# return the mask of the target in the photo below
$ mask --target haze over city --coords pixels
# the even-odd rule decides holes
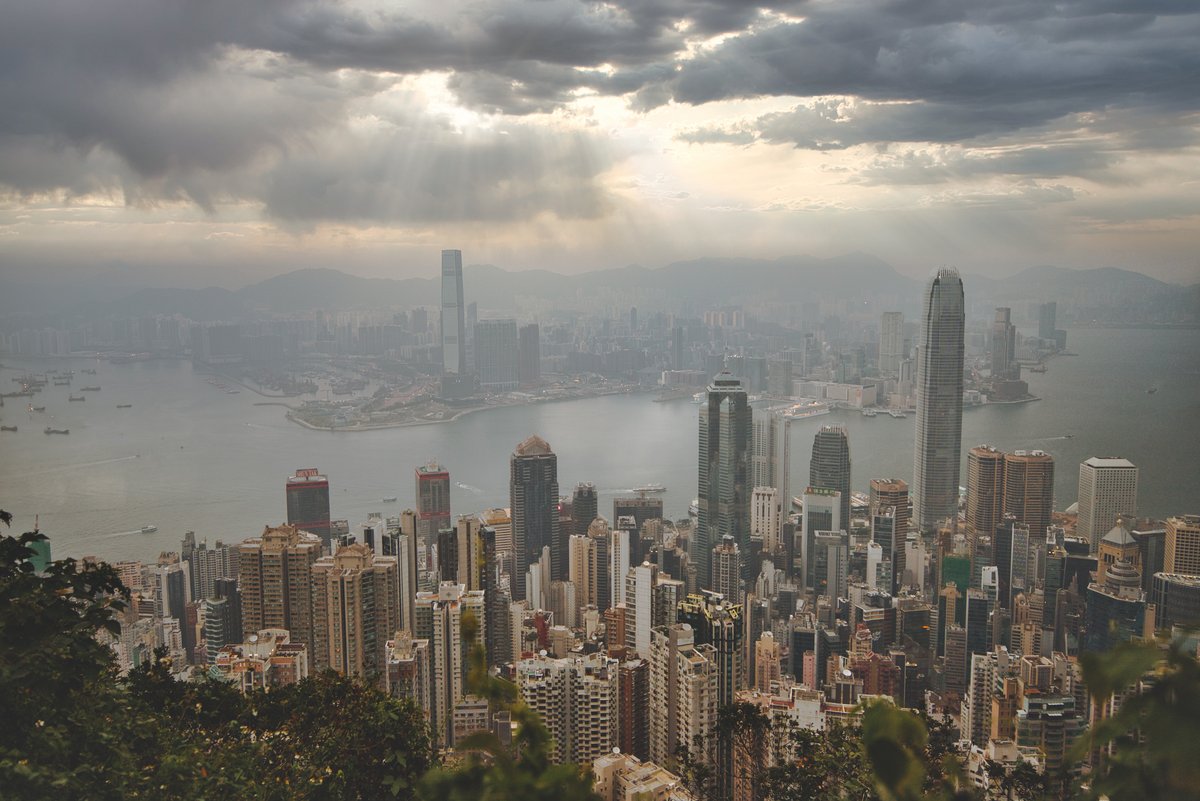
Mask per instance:
[[[217,2],[195,4],[56,1],[5,4],[0,32],[4,71],[0,100],[0,278],[105,276],[159,286],[240,286],[299,267],[334,267],[371,278],[424,276],[442,246],[462,247],[471,263],[571,273],[634,263],[653,267],[702,256],[833,256],[864,250],[921,279],[940,264],[998,278],[1035,265],[1130,268],[1176,284],[1196,281],[1200,186],[1197,154],[1200,12],[1188,1],[1043,3],[691,2],[606,3],[498,0],[466,4]]]

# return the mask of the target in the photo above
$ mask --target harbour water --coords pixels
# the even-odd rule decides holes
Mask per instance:
[[[14,513],[13,532],[32,529],[36,515],[57,556],[95,555],[107,559],[153,559],[160,550],[176,550],[184,531],[195,530],[198,539],[238,541],[285,517],[283,481],[295,468],[316,467],[330,477],[333,516],[358,525],[373,511],[393,514],[413,503],[413,467],[435,458],[451,471],[454,514],[508,504],[508,458],[515,444],[533,432],[546,438],[559,456],[560,492],[567,495],[577,481],[593,481],[599,490],[601,514],[611,515],[612,498],[642,484],[662,483],[667,514],[683,517],[696,488],[696,408],[688,399],[654,404],[650,395],[624,395],[486,410],[443,424],[351,433],[306,430],[286,420],[280,406],[255,406],[264,398],[246,390],[234,395],[215,388],[189,362],[164,360],[121,364],[83,360],[36,361],[6,358],[0,381],[8,392],[19,372],[95,368],[96,376],[76,376],[74,384],[101,384],[83,403],[68,403],[71,387],[50,385],[34,399],[46,412],[26,412],[27,399],[7,398],[0,419],[20,430],[0,433],[0,506]],[[1002,449],[1043,449],[1056,459],[1056,509],[1075,501],[1079,461],[1093,455],[1123,455],[1140,466],[1139,513],[1160,516],[1200,510],[1200,330],[1080,329],[1069,332],[1071,355],[1053,359],[1046,373],[1026,375],[1037,402],[968,409],[964,415],[963,448],[986,442]],[[865,490],[870,477],[911,478],[914,418],[866,417],[846,410],[793,423],[793,491],[806,481],[812,436],[823,424],[840,423],[850,431],[854,489]],[[71,430],[67,437],[42,434],[50,425]]]

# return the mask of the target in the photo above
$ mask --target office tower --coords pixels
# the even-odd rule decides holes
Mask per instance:
[[[808,487],[805,491],[802,517],[801,556],[806,586],[812,587],[814,554],[813,545],[817,531],[843,531],[847,524],[841,517],[842,511],[841,493],[837,490]]]
[[[316,535],[327,544],[331,536],[331,523],[329,485],[326,476],[320,475],[316,467],[297,470],[295,474],[289,477],[285,486],[287,521],[289,525]],[[302,641],[293,636],[291,642]]]
[[[1173,627],[1194,628],[1200,625],[1200,576],[1159,572],[1154,575],[1149,600],[1155,607],[1155,628],[1168,630]]]
[[[882,314],[879,354],[879,371],[886,375],[898,375],[900,363],[904,355],[904,317],[902,312],[886,312]]]
[[[1044,540],[1053,509],[1054,481],[1054,459],[1048,454],[1039,450],[1019,450],[1004,455],[1003,513],[1012,515],[1028,526],[1031,536],[1039,540]]]
[[[510,503],[512,511],[512,538],[514,557],[513,599],[517,601],[525,599],[525,590],[521,580],[528,566],[540,559],[544,546],[552,549],[551,578],[564,578],[567,566],[566,542],[560,542],[560,525],[558,509],[559,495],[557,475],[557,458],[546,441],[534,434],[518,444],[510,460]]]
[[[416,534],[420,545],[427,548],[436,541],[438,532],[452,527],[450,495],[450,477],[448,471],[436,462],[430,462],[415,469],[416,527]]]
[[[462,264],[462,256],[460,250],[443,250],[441,255],[442,265],[441,271],[442,279],[441,338],[443,373],[449,375],[461,375],[468,372],[466,350],[467,336],[466,332]]]
[[[1118,518],[1117,524],[1099,541],[1097,548],[1097,567],[1095,581],[1099,584],[1104,584],[1106,571],[1114,563],[1121,560],[1127,560],[1140,574],[1143,570],[1143,566],[1139,542],[1126,527],[1124,519]]]
[[[160,564],[154,568],[155,594],[155,615],[160,618],[173,618],[184,621],[185,608],[192,600],[189,563],[185,562],[175,562],[168,564]]]
[[[1037,560],[1031,546],[1034,541],[1030,527],[1014,516],[1006,514],[996,527],[992,539],[991,564],[996,567],[998,578],[998,603],[1001,608],[1011,609],[1010,600],[1018,593],[1032,590],[1036,571]]]
[[[948,518],[956,521],[960,472],[964,351],[964,300],[962,282],[956,270],[942,269],[932,278],[923,298],[920,342],[917,357],[917,416],[912,490],[915,524],[921,532],[933,531]]]
[[[1164,563],[1163,572],[1171,574],[1200,576],[1200,515],[1183,515],[1169,518],[1165,527]]]
[[[495,391],[509,391],[519,388],[518,376],[519,346],[517,324],[513,318],[479,320],[475,327],[475,353],[476,369],[480,385],[483,389]]]
[[[689,543],[690,563],[695,566],[699,582],[705,586],[711,586],[711,550],[725,536],[732,536],[738,544],[744,559],[749,550],[750,520],[750,454],[752,443],[752,415],[747,394],[738,379],[723,370],[714,380],[700,409],[699,419],[698,512],[697,524]],[[747,562],[742,565],[743,579],[753,578],[745,575]]]
[[[539,326],[535,322],[520,327],[518,334],[518,381],[523,386],[530,386],[537,385],[540,381],[540,343]]]
[[[883,510],[890,508],[894,509],[895,527],[899,542],[903,542],[909,530],[910,518],[909,487],[906,481],[896,478],[880,478],[870,480],[868,515],[873,516],[878,514]]]
[[[767,554],[775,554],[780,549],[780,536],[779,495],[777,490],[773,487],[756,486],[752,491],[751,502],[751,537],[762,541],[762,551]]]
[[[459,582],[458,571],[459,567],[458,556],[458,541],[456,529],[450,528],[444,528],[438,531],[436,545],[437,567],[437,577],[440,582]]]
[[[871,517],[871,543],[879,547],[879,557],[881,564],[885,566],[888,580],[885,584],[879,584],[879,588],[891,594],[895,594],[896,588],[903,585],[903,573],[905,569],[906,541],[897,531],[897,521],[894,507],[879,508]],[[878,582],[878,577],[868,570],[868,583]]]
[[[718,675],[714,647],[695,643],[692,629],[685,623],[656,628],[652,633],[649,661],[650,667],[650,758],[660,763],[673,758],[679,748],[687,749],[690,758],[701,764],[712,764],[715,753],[715,732],[717,716]]]
[[[598,500],[595,485],[589,482],[577,484],[572,495],[571,505],[573,528],[572,535],[580,537],[586,536],[593,521],[598,518]]]
[[[848,597],[849,557],[848,535],[843,531],[817,531],[814,535],[812,546],[812,588],[815,595],[828,597],[836,605],[837,600]]]
[[[242,599],[243,634],[246,639],[263,629],[284,629],[290,632],[290,642],[308,645],[313,642],[312,593],[312,567],[322,555],[322,542],[318,536],[290,525],[265,527],[261,537],[245,540],[239,547],[239,587]]]
[[[788,398],[792,396],[792,386],[793,382],[792,371],[792,361],[786,359],[773,359],[768,364],[768,394],[775,398]]]
[[[1080,464],[1078,491],[1078,514],[1076,535],[1086,539],[1094,552],[1100,538],[1112,528],[1119,515],[1132,520],[1136,515],[1138,468],[1126,459],[1118,457],[1092,457]]]
[[[995,316],[991,331],[991,344],[990,361],[991,375],[993,379],[1006,379],[1018,377],[1013,372],[1019,373],[1015,357],[1016,329],[1011,320],[1011,309],[1007,307],[996,307]]]
[[[850,505],[851,485],[851,459],[847,432],[843,426],[827,425],[821,427],[814,439],[810,464],[809,485],[816,488],[835,490],[841,493],[841,527],[848,531],[851,527]]]
[[[727,536],[713,549],[712,560],[712,568],[713,574],[712,591],[720,594],[731,602],[736,604],[741,602],[742,585],[741,576],[741,555],[737,544],[732,537]]]
[[[964,661],[963,668],[965,672],[970,654],[985,654],[989,649],[990,640],[989,617],[995,604],[984,589],[969,588],[966,592],[965,620],[967,661]]]
[[[968,543],[972,545],[976,534],[990,534],[1000,522],[1003,513],[1005,453],[989,445],[980,445],[969,449],[965,524]]]
[[[1050,302],[1039,305],[1039,338],[1045,340],[1054,340],[1056,336],[1056,302]]]
[[[321,557],[312,567],[313,640],[311,649],[312,665],[319,670],[328,667],[343,675],[383,682],[386,669],[386,643],[399,627],[400,614],[398,568],[397,558],[390,556],[376,556],[365,544],[355,543],[338,548],[333,556]]]
[[[1146,633],[1147,614],[1151,615],[1150,624],[1151,631],[1155,623],[1152,613],[1148,613],[1145,593],[1141,587],[1141,577],[1135,567],[1127,560],[1121,560],[1111,564],[1105,574],[1104,584],[1092,583],[1088,586],[1086,606],[1085,633],[1082,644],[1083,651],[1105,652],[1134,637],[1143,637]]]
[[[777,466],[776,450],[779,445],[777,438],[779,433],[775,413],[768,409],[757,407],[751,407],[752,429],[752,443],[750,461],[750,482],[753,487],[777,487],[775,470]]]
[[[619,705],[619,740],[618,745],[622,753],[632,755],[640,759],[649,759],[649,731],[646,723],[650,715],[649,662],[645,659],[631,659],[620,663],[618,687],[620,696]]]
[[[615,527],[621,519],[632,517],[634,521],[633,530],[635,534],[639,533],[646,522],[650,520],[661,520],[663,516],[663,499],[659,497],[639,496],[641,497],[618,497],[613,499],[613,523]]]
[[[522,700],[539,715],[554,739],[552,761],[556,763],[569,762],[586,765],[598,757],[612,752],[619,741],[618,725],[620,706],[618,688],[619,662],[598,653],[585,656],[553,659],[542,656],[521,660],[515,665],[516,683]]]
[[[736,692],[743,687],[743,666],[742,662],[744,629],[743,608],[741,604],[730,601],[714,593],[691,594],[677,603],[677,622],[690,626],[695,643],[713,647],[718,673],[718,706],[732,704]]]
[[[432,723],[431,736],[435,742],[444,746],[452,741],[452,710],[465,694],[469,649],[474,646],[485,647],[484,635],[487,625],[484,592],[467,592],[462,584],[440,583],[436,592],[422,592],[417,595],[415,616],[416,622],[415,638],[429,641],[432,668],[431,683],[433,689],[430,716]],[[473,641],[466,641],[463,628],[464,616],[472,616],[475,632]]]

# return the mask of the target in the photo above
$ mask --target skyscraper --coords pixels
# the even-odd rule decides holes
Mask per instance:
[[[1039,338],[1046,340],[1054,340],[1056,335],[1056,317],[1057,305],[1054,301],[1039,305]]]
[[[914,519],[921,532],[934,530],[940,522],[957,516],[962,418],[965,308],[962,282],[957,271],[943,268],[930,280],[923,301],[920,341],[917,358],[917,415],[913,477]]]
[[[598,498],[595,485],[589,482],[582,482],[577,484],[572,494],[571,511],[573,536],[586,536],[592,523],[598,516]]]
[[[690,562],[696,567],[699,582],[711,587],[711,552],[724,536],[732,536],[738,544],[744,558],[749,551],[750,519],[750,455],[752,443],[752,414],[747,395],[739,380],[725,370],[716,376],[700,409],[699,423],[698,494],[698,522],[689,547]],[[743,562],[743,579],[752,579],[744,573],[748,565]]]
[[[295,474],[288,478],[285,489],[288,524],[317,535],[325,542],[329,541],[331,534],[331,521],[328,479],[315,468],[298,469]],[[293,636],[291,642],[304,642]],[[247,634],[256,633],[257,628]]]
[[[557,474],[557,458],[546,441],[533,434],[517,445],[510,460],[510,503],[512,511],[512,538],[514,557],[513,600],[525,600],[525,589],[521,579],[529,565],[535,563],[541,556],[543,547],[551,547],[551,574],[553,579],[562,580],[566,578],[568,556],[565,542],[560,542],[559,493]]]
[[[519,345],[517,324],[513,318],[480,320],[476,323],[474,336],[475,363],[481,388],[497,391],[515,390],[519,384]]]
[[[1100,539],[1115,525],[1118,515],[1132,519],[1136,515],[1138,468],[1129,460],[1118,457],[1092,457],[1080,464],[1078,491],[1078,515],[1076,535],[1089,541],[1094,553]]]
[[[535,385],[540,381],[540,344],[539,327],[537,323],[532,323],[520,327],[518,335],[518,373],[519,383],[524,386]]]
[[[904,318],[902,312],[885,312],[882,316],[879,352],[879,369],[881,373],[894,375],[898,374],[900,363],[904,356],[903,337]]]
[[[909,530],[910,508],[908,483],[898,478],[871,479],[869,495],[869,515],[874,516],[889,508],[894,508],[895,530],[899,545],[901,546]]]
[[[965,525],[968,541],[973,543],[975,534],[991,534],[1001,519],[1003,512],[1004,488],[1004,453],[989,445],[980,445],[970,449],[968,453],[968,469]]]
[[[1184,515],[1169,518],[1166,522],[1166,530],[1164,556],[1164,573],[1172,574],[1200,576],[1200,515]]]
[[[416,532],[420,545],[427,548],[437,540],[437,535],[440,530],[451,527],[450,482],[449,472],[435,461],[415,468]]]
[[[834,425],[822,426],[814,438],[810,468],[809,486],[816,488],[836,490],[841,493],[841,527],[849,532],[851,525],[850,509],[851,467],[850,448],[845,427]]]
[[[1054,459],[1048,454],[1039,450],[1018,450],[1004,456],[1003,512],[1014,516],[1029,527],[1030,536],[1039,541],[1043,541],[1051,519],[1054,497]]]
[[[465,315],[462,264],[462,255],[460,250],[443,250],[441,255],[442,261],[442,284],[441,337],[443,368],[443,373],[450,375],[461,375],[467,372]]]
[[[991,378],[996,379],[1005,379],[1019,377],[1012,374],[1019,371],[1016,365],[1015,353],[1016,337],[1016,329],[1011,320],[1011,309],[1007,307],[997,307],[991,331],[991,347],[990,360]]]

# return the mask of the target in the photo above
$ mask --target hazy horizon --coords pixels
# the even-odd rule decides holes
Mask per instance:
[[[827,258],[859,249],[916,278],[943,264],[997,278],[1043,263],[1068,268],[1116,266],[1185,285],[1200,279],[1199,51],[1200,8],[1187,2],[913,5],[901,2],[656,2],[629,4],[552,0],[534,5],[497,0],[458,6],[419,4],[397,10],[367,1],[181,5],[55,0],[7,6],[0,16],[6,78],[0,90],[0,268],[4,276],[101,274],[170,286],[240,286],[298,268],[334,268],[365,277],[419,277],[433,273],[441,247],[459,247],[468,263],[575,273],[631,264],[658,266],[712,255],[771,259],[795,253]]]

